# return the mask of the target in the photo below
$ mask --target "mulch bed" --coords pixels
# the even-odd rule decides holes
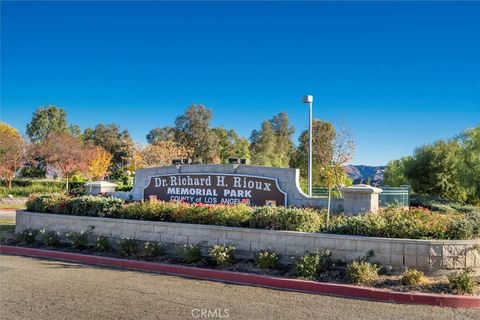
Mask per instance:
[[[209,258],[205,258],[202,262],[188,264],[184,263],[178,255],[170,253],[166,253],[157,258],[146,260],[139,256],[122,256],[112,251],[106,252],[99,252],[90,247],[80,250],[74,248],[67,243],[63,243],[56,247],[48,247],[39,243],[31,244],[22,243],[17,241],[14,234],[9,234],[0,239],[0,243],[12,246],[16,246],[49,250],[56,251],[78,253],[89,255],[153,262],[203,268],[267,275],[276,277],[293,278],[292,272],[292,268],[286,265],[280,265],[278,269],[272,270],[259,269],[252,260],[237,259],[233,265],[221,267],[214,264]],[[400,292],[419,292],[441,294],[454,294],[451,289],[446,276],[438,277],[429,277],[425,276],[425,280],[423,284],[416,286],[408,286],[401,283],[401,275],[382,268],[378,279],[369,285],[371,287],[385,289]],[[331,283],[350,284],[345,272],[345,262],[334,262],[329,271],[322,273],[314,280]],[[479,287],[474,295],[480,295],[480,289]],[[477,283],[480,283],[480,275],[476,279]]]

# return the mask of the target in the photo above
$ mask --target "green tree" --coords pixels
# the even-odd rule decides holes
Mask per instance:
[[[408,163],[411,159],[411,157],[404,157],[399,160],[393,160],[388,163],[385,169],[383,180],[383,184],[389,186],[394,187],[398,187],[402,185],[410,185],[410,183],[405,175],[405,168]]]
[[[68,127],[68,131],[72,137],[82,140],[83,138],[82,132],[80,127],[78,125],[74,124],[70,124]]]
[[[276,149],[275,156],[272,160],[272,166],[277,167],[289,167],[294,148],[294,145],[292,141],[292,137],[295,131],[294,127],[290,125],[288,116],[285,112],[281,112],[273,117],[270,121],[273,130],[275,134],[276,144]]]
[[[173,127],[165,126],[167,127],[159,128],[155,128],[151,130],[150,130],[146,137],[148,143],[150,144],[154,144],[159,141],[174,141],[175,139],[175,130]]]
[[[273,117],[274,118],[262,122],[261,129],[252,131],[250,138],[250,153],[253,164],[277,167],[289,167],[293,155],[295,150],[292,140],[292,137],[295,131],[293,126],[290,125],[288,117],[285,112],[281,112]]]
[[[212,112],[203,105],[191,105],[184,113],[176,118],[175,123],[175,141],[188,150],[189,152],[188,156],[195,163],[216,163],[220,162],[220,157],[218,153],[218,136],[214,133],[210,127],[210,123],[212,116]]]
[[[463,148],[463,164],[460,170],[460,176],[462,183],[466,190],[467,194],[467,201],[478,204],[480,201],[480,125],[477,127],[465,130],[458,138]]]
[[[103,147],[106,151],[112,155],[112,161],[109,170],[112,178],[117,179],[124,173],[125,169],[133,155],[133,142],[127,129],[121,130],[119,126],[115,124],[99,124],[93,129],[89,128],[85,129],[83,136],[85,141],[90,141],[99,146]]]
[[[273,166],[273,160],[276,155],[276,140],[275,133],[272,128],[271,122],[266,120],[262,124],[260,131],[254,130],[252,133],[250,139],[251,143],[250,145],[251,163],[256,165],[269,166]]]
[[[332,163],[334,154],[336,134],[334,126],[329,122],[318,120],[313,120],[313,132],[312,137],[313,143],[312,154],[313,160],[312,169],[312,174],[313,186],[327,186],[328,175],[332,175],[324,169],[329,167]],[[296,156],[292,166],[299,168],[302,178],[306,179],[308,172],[308,161],[309,137],[308,130],[304,130],[299,137],[299,144],[296,152]]]
[[[250,145],[249,140],[243,137],[238,137],[235,141],[233,146],[233,150],[232,154],[236,157],[246,159],[250,159]]]
[[[229,157],[234,157],[246,159],[250,159],[249,147],[249,143],[247,139],[238,136],[238,135],[234,129],[227,130],[221,126],[217,128],[212,128],[213,132],[217,135],[219,144],[218,145],[218,152],[220,159],[221,163],[226,163]]]
[[[422,194],[436,196],[451,200],[476,204],[480,202],[480,126],[466,130],[454,138],[447,140],[442,140],[417,148],[412,156],[393,161],[388,164],[385,174],[384,183],[395,186],[406,183],[410,185],[415,192]]]
[[[441,140],[432,144],[417,148],[414,153],[412,161],[405,162],[405,175],[411,184],[413,190],[421,194],[436,195],[450,200],[463,201],[467,200],[467,192],[462,184],[460,170],[463,165],[461,144],[455,140],[449,140],[447,141]]]
[[[47,136],[51,133],[65,133],[69,131],[67,123],[67,116],[66,111],[62,108],[51,105],[38,108],[34,113],[31,122],[27,125],[26,132],[31,141],[36,143],[45,140]]]

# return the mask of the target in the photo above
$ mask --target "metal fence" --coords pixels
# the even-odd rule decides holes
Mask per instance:
[[[398,205],[404,207],[409,207],[409,186],[404,185],[406,186],[394,187],[382,186],[381,189],[383,190],[379,195],[379,207],[387,207],[391,205]]]
[[[328,188],[317,187],[313,187],[312,190],[312,196],[317,197],[328,197]],[[334,198],[338,198],[342,197],[340,193],[337,189],[332,189],[331,194],[333,199]]]
[[[313,187],[312,190],[312,195],[317,197],[321,197],[328,196],[328,189],[326,188],[317,187]]]

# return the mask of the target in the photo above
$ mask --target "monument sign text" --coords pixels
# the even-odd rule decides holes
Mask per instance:
[[[217,204],[223,204],[228,205],[242,203],[254,206],[277,205],[285,206],[287,203],[287,194],[278,187],[277,180],[273,178],[246,175],[226,174],[166,174],[151,177],[150,182],[144,190],[144,199],[146,200],[154,198],[165,201],[180,201],[192,203]]]

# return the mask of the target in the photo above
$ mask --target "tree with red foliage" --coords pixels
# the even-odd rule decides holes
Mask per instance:
[[[50,133],[44,141],[37,146],[37,151],[38,155],[45,159],[46,164],[58,171],[66,180],[66,189],[68,192],[68,186],[69,178],[73,173],[78,171],[82,172],[86,172],[88,169],[91,153],[88,146],[84,144],[81,140],[75,138],[67,133]]]

